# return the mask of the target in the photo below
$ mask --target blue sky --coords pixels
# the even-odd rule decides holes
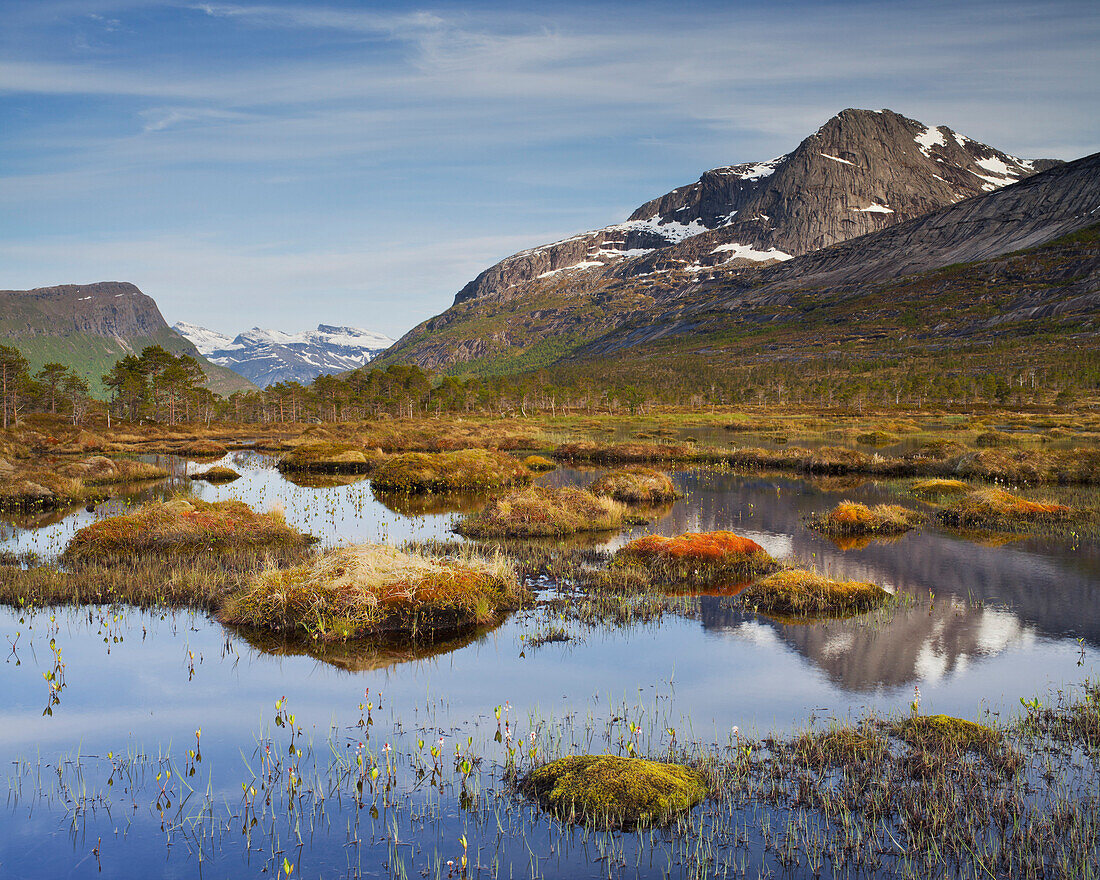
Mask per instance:
[[[481,269],[514,251],[622,219],[641,202],[696,178],[705,168],[781,155],[844,107],[890,108],[930,124],[944,124],[1019,156],[1073,158],[1100,150],[1100,4],[1019,2],[678,3],[528,4],[521,3],[171,2],[148,0],[0,0],[0,289],[113,279],[132,281],[157,300],[165,316],[232,333],[256,325],[294,331],[325,322],[369,327],[397,337],[420,320],[445,309],[458,289]]]

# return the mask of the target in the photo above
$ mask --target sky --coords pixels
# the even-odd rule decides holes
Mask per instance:
[[[1100,3],[1056,2],[651,2],[559,3],[207,2],[148,0],[0,0],[0,290],[111,280],[133,282],[155,299],[170,324],[181,319],[232,335],[254,326],[297,332],[324,323],[365,327],[396,337],[449,306],[455,293],[481,270],[513,252],[625,219],[636,206],[717,166],[780,156],[845,107],[889,108],[932,125],[943,124],[1020,157],[1078,158],[1100,148]]]

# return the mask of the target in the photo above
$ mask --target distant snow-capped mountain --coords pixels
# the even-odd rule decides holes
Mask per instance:
[[[194,344],[197,349],[213,363],[226,367],[262,387],[285,381],[308,382],[319,375],[344,372],[364,365],[379,353],[393,344],[393,340],[377,332],[356,328],[320,324],[316,330],[291,333],[268,329],[253,328],[232,338],[224,334],[185,322],[177,322],[172,329]]]

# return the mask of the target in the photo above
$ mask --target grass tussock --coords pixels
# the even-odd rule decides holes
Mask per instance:
[[[842,616],[866,612],[886,603],[889,594],[879,586],[865,582],[833,580],[815,572],[795,569],[789,569],[774,573],[750,586],[741,595],[744,602],[761,613],[794,618],[825,616]]]
[[[630,504],[659,504],[673,500],[679,496],[672,481],[667,474],[642,465],[632,465],[607,472],[598,478],[588,489],[593,494],[612,498],[617,501]]]
[[[239,500],[229,500],[212,503],[178,498],[167,502],[148,504],[129,514],[107,518],[80,529],[71,539],[64,552],[65,560],[110,559],[145,553],[197,554],[212,552],[230,552],[244,548],[284,548],[302,546],[310,542],[310,538],[288,525],[280,512],[258,513]]]
[[[178,454],[185,458],[196,460],[204,460],[221,458],[227,454],[228,448],[220,443],[207,439],[199,439],[181,446],[178,450]]]
[[[920,480],[912,484],[909,489],[910,493],[923,498],[933,498],[947,496],[955,496],[967,493],[972,489],[971,485],[961,480],[942,478],[929,478],[931,479]]]
[[[616,443],[602,443],[594,441],[579,441],[559,445],[552,453],[557,460],[605,464],[689,461],[697,456],[694,446],[687,444],[634,442]]]
[[[530,771],[520,782],[520,790],[563,821],[591,824],[604,828],[625,828],[665,824],[679,813],[690,809],[705,799],[709,788],[703,774],[687,766],[637,758],[608,755],[566,756]]]
[[[232,468],[223,466],[215,466],[189,476],[191,480],[208,482],[214,484],[224,484],[232,482],[240,478],[241,474]]]
[[[489,622],[522,603],[522,592],[512,565],[501,556],[481,557],[471,555],[439,556],[404,552],[384,545],[364,544],[332,550],[305,564],[289,569],[262,571],[247,588],[227,599],[219,614],[223,622],[330,641],[357,639],[384,633],[414,634],[453,630]]]
[[[531,472],[519,461],[504,453],[480,449],[467,449],[453,452],[435,453],[407,453],[390,458],[376,469],[372,478],[372,486],[385,491],[428,492],[463,491],[493,491],[524,484],[531,480]]]
[[[533,472],[539,473],[552,471],[558,469],[558,464],[550,459],[540,455],[534,454],[524,458],[524,464]]]
[[[10,460],[0,458],[0,511],[45,511],[68,507],[89,501],[102,499],[106,495],[100,487],[168,478],[167,471],[147,463],[127,459],[115,460],[102,456],[92,456],[83,460],[60,462],[54,457]]]
[[[381,451],[370,451],[362,447],[349,443],[325,441],[303,443],[279,459],[278,466],[280,471],[292,473],[357,474],[370,473],[381,458]]]
[[[828,535],[846,537],[872,535],[895,535],[907,531],[920,521],[920,514],[899,505],[880,504],[872,507],[858,502],[844,501],[823,515],[814,515],[809,518],[809,526]]]
[[[596,582],[601,586],[635,591],[657,588],[667,591],[697,590],[702,588],[735,587],[776,569],[779,565],[758,543],[728,531],[685,533],[673,538],[653,534],[633,540],[616,552],[611,565]]]
[[[971,751],[980,752],[1001,746],[1003,739],[1001,732],[971,721],[941,714],[933,715],[916,715],[900,720],[893,725],[892,733],[914,747],[925,749],[945,749],[955,752]]]
[[[899,438],[895,435],[885,431],[878,430],[858,434],[855,438],[857,443],[878,447],[891,445],[898,442]]]
[[[605,531],[619,528],[622,524],[626,509],[620,502],[576,488],[554,488],[533,486],[493,500],[479,513],[464,517],[454,529],[463,536],[480,539],[493,538],[517,538],[562,536],[585,532]]]
[[[1039,523],[1065,522],[1073,518],[1076,512],[1073,508],[1050,501],[1032,501],[997,488],[983,488],[969,493],[954,504],[940,511],[938,516],[946,525],[964,529],[1012,529],[1029,527]]]

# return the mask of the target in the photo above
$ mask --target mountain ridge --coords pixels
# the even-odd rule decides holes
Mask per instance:
[[[931,211],[999,190],[1060,163],[1056,160],[1023,160],[962,135],[945,126],[929,126],[891,111],[846,110],[831,119],[788,154],[763,162],[737,164],[705,172],[698,180],[641,205],[627,221],[517,253],[484,270],[457,293],[451,308],[413,328],[380,358],[380,363],[412,362],[428,368],[498,372],[542,366],[589,342],[660,298],[677,295],[713,275],[746,274],[925,215]]]
[[[185,322],[177,322],[172,329],[190,340],[214,363],[238,373],[261,387],[285,381],[308,382],[322,374],[345,372],[366,365],[379,353],[393,344],[393,340],[377,332],[348,326],[319,324],[316,330],[290,333],[256,327],[232,337]]]

